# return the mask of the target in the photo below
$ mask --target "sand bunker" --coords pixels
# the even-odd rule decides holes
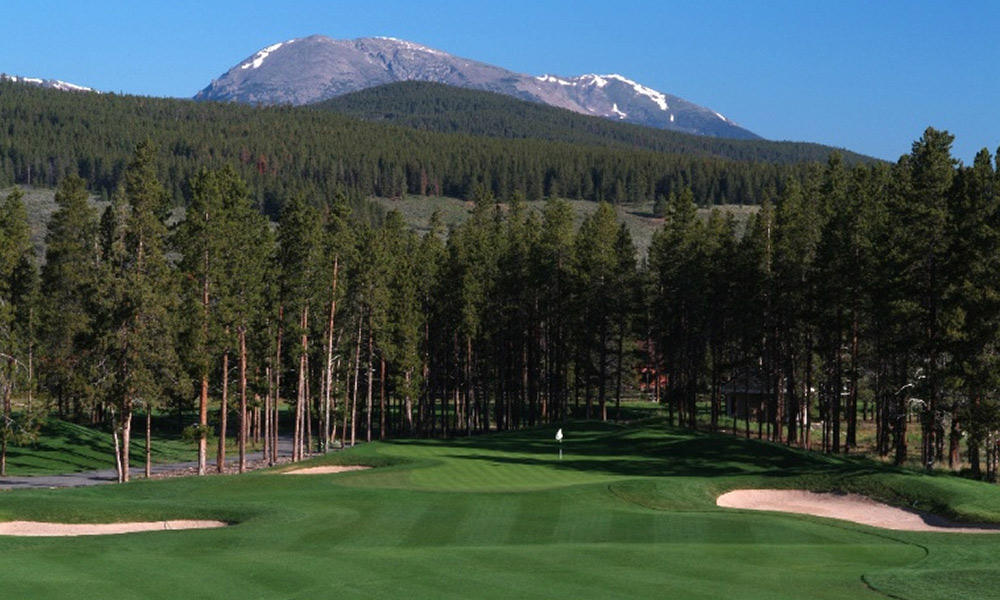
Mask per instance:
[[[21,521],[0,522],[0,535],[15,536],[48,537],[121,534],[139,532],[212,528],[224,527],[229,524],[221,521],[201,520],[172,520],[168,521],[121,523],[95,524],[73,524]]]
[[[1000,526],[959,524],[938,516],[918,511],[898,508],[877,502],[865,496],[854,494],[819,493],[797,490],[766,490],[758,489],[732,491],[717,497],[717,505],[721,507],[783,512],[817,516],[850,521],[856,523],[894,530],[911,531],[966,533],[1000,533]]]
[[[363,470],[369,469],[370,467],[359,465],[330,465],[326,466],[320,466],[297,469],[283,472],[285,474],[300,475],[331,474],[345,472]]]

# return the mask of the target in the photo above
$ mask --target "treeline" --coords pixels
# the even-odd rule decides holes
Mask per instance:
[[[433,82],[403,81],[361,90],[312,105],[316,108],[375,122],[387,122],[419,129],[504,138],[525,138],[558,141],[586,145],[644,149],[658,152],[741,161],[781,164],[822,163],[836,149],[818,144],[799,142],[778,142],[763,140],[742,140],[695,135],[618,122],[490,92],[466,89]],[[879,162],[871,158],[841,150],[847,165]]]
[[[896,165],[848,168],[834,155],[823,172],[804,186],[789,185],[773,205],[766,202],[739,241],[732,235],[732,224],[715,215],[706,225],[694,219],[689,200],[670,205],[665,230],[650,250],[651,297],[659,301],[650,308],[651,338],[658,346],[656,363],[667,370],[666,399],[692,427],[698,398],[710,394],[712,428],[720,422],[722,384],[729,381],[746,434],[839,452],[858,447],[859,419],[875,421],[875,451],[901,465],[914,454],[928,470],[941,462],[958,469],[964,447],[972,474],[996,480],[1000,421],[997,341],[1000,333],[1000,244],[1000,177],[988,151],[983,150],[967,168],[950,157],[952,135],[930,129]],[[907,432],[919,427],[921,448],[909,448]],[[822,426],[815,441],[810,425],[817,416]]]
[[[647,261],[639,261],[627,230],[604,203],[576,229],[566,201],[550,200],[541,214],[527,210],[519,194],[501,200],[480,187],[468,220],[448,233],[413,234],[392,211],[376,226],[352,213],[342,194],[309,203],[301,194],[285,200],[274,231],[254,208],[253,194],[234,168],[202,169],[190,180],[187,219],[170,232],[165,224],[168,196],[158,178],[158,156],[149,144],[139,146],[102,216],[89,207],[83,180],[69,175],[59,187],[44,266],[37,276],[17,191],[0,206],[0,353],[3,357],[4,443],[30,428],[31,412],[11,409],[12,391],[43,390],[59,414],[79,420],[114,424],[124,479],[132,415],[156,407],[197,413],[202,471],[211,435],[223,437],[233,416],[241,449],[258,436],[274,458],[281,406],[292,407],[295,459],[330,444],[399,436],[450,436],[523,427],[572,417],[613,419],[622,394],[637,385],[640,371],[675,422],[837,452],[858,447],[861,420],[874,424],[876,451],[900,464],[917,455],[926,467],[961,464],[963,449],[973,474],[996,479],[1000,424],[1000,287],[1000,174],[987,150],[965,167],[950,157],[951,135],[930,129],[897,164],[847,167],[836,154],[802,184],[791,183],[752,218],[743,235],[721,211],[698,220],[690,190],[669,196],[664,227],[654,238]],[[729,411],[722,390],[736,381],[745,399]],[[907,446],[911,428],[919,428],[920,451]],[[222,401],[218,417],[209,417],[210,398]]]
[[[166,99],[64,92],[0,81],[0,185],[16,184],[54,186],[68,174],[79,174],[93,191],[109,195],[120,184],[132,151],[140,141],[150,139],[162,150],[157,172],[174,204],[184,204],[188,195],[185,186],[199,169],[233,165],[254,192],[254,203],[266,214],[275,218],[286,199],[293,196],[320,197],[343,193],[353,198],[417,195],[441,195],[470,199],[480,187],[501,198],[518,192],[530,200],[554,197],[623,203],[645,202],[690,188],[702,204],[758,204],[792,179],[803,180],[808,169],[805,163],[776,164],[663,152],[620,145],[587,145],[535,139],[503,139],[457,133],[446,134],[386,124],[363,122],[316,109],[283,107],[263,108]]]

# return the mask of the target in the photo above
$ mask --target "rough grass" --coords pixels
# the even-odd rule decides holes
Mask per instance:
[[[713,505],[717,492],[744,487],[864,488],[903,502],[935,502],[958,514],[999,520],[1000,490],[993,486],[946,477],[929,477],[888,470],[875,463],[803,453],[772,444],[672,430],[656,423],[628,427],[596,423],[564,423],[563,459],[551,428],[459,440],[377,443],[330,455],[311,463],[367,464],[378,468],[341,474],[285,477],[262,471],[240,476],[147,481],[75,490],[0,493],[0,518],[87,522],[181,518],[221,519],[236,525],[225,529],[57,539],[0,538],[0,554],[6,558],[0,581],[5,597],[60,598],[291,598],[318,597],[369,598],[603,598],[675,597],[692,598],[877,598],[883,593],[912,598],[980,597],[992,594],[1000,542],[995,536],[890,532],[819,518],[722,510]]]
[[[9,445],[7,451],[7,469],[10,476],[62,474],[114,468],[114,448],[112,434],[55,419],[49,419],[44,424],[36,442],[20,445]],[[196,449],[193,443],[179,440],[174,436],[167,438],[154,434],[150,460],[155,463],[169,463],[194,460],[197,456]],[[144,457],[144,424],[137,419],[133,426],[132,457],[131,465],[136,468],[142,468]]]
[[[472,207],[471,203],[450,197],[425,197],[408,195],[398,199],[376,198],[372,199],[387,210],[393,209],[399,211],[407,223],[417,231],[423,233],[429,230],[430,218],[435,211],[439,212],[442,222],[446,229],[462,223],[467,219]],[[641,205],[619,205],[615,207],[618,219],[627,225],[640,256],[645,255],[649,247],[653,234],[663,226],[663,220],[652,215],[652,202]],[[733,214],[740,232],[749,217],[759,209],[755,206],[728,205],[719,207],[721,211]],[[596,211],[598,203],[584,200],[570,200],[576,226],[580,224],[586,216]],[[539,212],[544,208],[545,201],[534,201],[526,203],[530,208]],[[699,216],[707,219],[710,209],[699,209]]]

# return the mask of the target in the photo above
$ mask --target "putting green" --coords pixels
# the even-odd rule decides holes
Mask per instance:
[[[155,532],[80,538],[0,538],[0,588],[8,598],[302,598],[306,597],[385,598],[861,598],[865,597],[948,598],[959,588],[970,598],[992,594],[1000,542],[954,534],[892,532],[821,518],[724,510],[713,506],[717,492],[741,487],[847,485],[907,490],[909,486],[934,490],[970,510],[1000,499],[994,487],[953,480],[888,472],[877,466],[806,455],[776,446],[670,430],[657,426],[632,429],[590,424],[564,425],[563,460],[550,429],[443,442],[430,441],[372,444],[306,464],[368,464],[374,469],[304,477],[276,477],[270,474],[164,480],[73,490],[0,493],[0,519],[87,522],[117,520],[216,519],[237,524],[223,529]]]

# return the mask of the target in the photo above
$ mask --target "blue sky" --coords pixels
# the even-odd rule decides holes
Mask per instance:
[[[235,64],[271,43],[318,33],[339,39],[383,35],[410,40],[455,54],[531,74],[620,73],[645,85],[712,108],[768,139],[822,142],[894,161],[931,125],[955,134],[954,155],[968,164],[983,146],[995,153],[1000,141],[1000,1],[844,0],[701,0],[688,2],[616,0],[473,2],[466,0],[387,1],[373,0],[112,1],[94,0],[0,0],[0,73],[61,79],[107,91],[156,96],[189,97]]]

